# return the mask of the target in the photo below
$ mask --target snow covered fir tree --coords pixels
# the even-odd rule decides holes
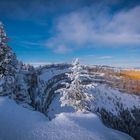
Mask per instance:
[[[80,65],[78,58],[71,64],[66,63],[58,64],[50,64],[38,67],[33,67],[35,66],[25,64],[17,59],[16,55],[8,44],[8,38],[5,32],[3,24],[0,22],[0,140],[52,140],[50,139],[57,140],[83,140],[87,139],[94,140],[110,140],[114,139],[119,140],[131,140],[134,138],[138,140],[140,139],[140,96],[138,91],[132,92],[122,84],[127,84],[127,83],[123,76],[119,75],[121,71],[119,68],[97,65],[90,66],[86,65]],[[129,83],[137,83],[136,81],[131,79],[127,79]],[[136,88],[135,87],[131,84],[132,88]]]
[[[8,45],[8,43],[7,45],[8,39],[4,30],[3,24],[1,22],[0,24],[0,79],[1,77],[0,90],[1,88],[0,93],[2,95],[7,95],[12,96],[13,91],[14,89],[13,85],[15,85],[15,76],[17,68],[17,62],[15,54],[13,53],[11,49]]]
[[[21,100],[26,102],[27,104],[27,98],[29,98],[28,92],[24,93],[25,91],[24,86],[23,79],[21,79],[22,77],[22,63],[19,62],[16,58],[16,56],[14,52],[13,54],[12,48],[8,46],[8,38],[5,32],[4,27],[2,23],[0,23],[0,95],[7,95],[11,98],[15,99],[17,101]]]
[[[85,92],[85,90],[86,86],[82,85],[82,81],[81,77],[83,69],[82,68],[79,62],[79,61],[78,57],[77,60],[76,58],[72,65],[72,68],[70,68],[71,73],[66,73],[70,79],[71,83],[70,81],[70,84],[68,83],[66,83],[66,88],[62,89],[60,92],[62,92],[62,96],[63,95],[61,99],[62,100],[62,104],[64,105],[68,104],[66,105],[71,105],[76,109],[74,110],[81,111],[89,111],[91,110],[90,105],[93,100],[93,95],[91,95]]]

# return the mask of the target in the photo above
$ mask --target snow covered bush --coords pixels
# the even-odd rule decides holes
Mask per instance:
[[[62,100],[62,106],[69,105],[74,107],[76,111],[88,111],[92,110],[90,108],[90,102],[94,99],[92,95],[89,94],[84,91],[85,87],[85,85],[82,85],[81,75],[82,71],[83,71],[81,66],[79,62],[79,59],[77,59],[73,62],[71,70],[71,73],[67,73],[68,77],[69,77],[71,82],[70,84],[66,83],[66,88],[64,88],[60,90],[62,93],[61,102]]]

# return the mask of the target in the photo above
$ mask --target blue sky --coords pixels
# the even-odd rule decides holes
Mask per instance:
[[[140,67],[140,8],[140,0],[103,0],[105,1],[99,0],[49,0],[0,0],[0,20],[4,23],[7,34],[10,39],[9,45],[11,46],[17,55],[18,59],[26,63],[41,64],[46,63],[71,62],[75,58],[80,57],[81,63],[88,64],[100,64],[118,66],[136,66]]]

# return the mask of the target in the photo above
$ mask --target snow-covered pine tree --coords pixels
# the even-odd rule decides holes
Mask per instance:
[[[64,105],[70,105],[74,107],[76,111],[90,111],[90,103],[92,99],[93,101],[93,96],[92,96],[85,92],[84,88],[85,88],[83,84],[82,86],[81,75],[81,74],[83,70],[79,62],[79,59],[77,59],[73,62],[72,66],[71,71],[72,72],[67,74],[71,81],[71,82],[69,85],[67,82],[66,87],[66,88],[62,90],[61,89],[63,96],[61,98],[62,103],[62,107]]]
[[[7,42],[8,44],[8,39],[4,30],[3,24],[0,22],[0,74],[3,75],[7,75],[11,74],[12,75],[14,71],[15,73],[17,61],[16,56],[12,51],[12,49],[8,46]]]
[[[14,54],[12,50],[8,45],[8,39],[7,37],[2,23],[0,21],[0,95],[7,95],[15,100],[19,102],[26,103],[30,103],[30,97],[27,90],[27,86],[25,80],[24,82],[25,76],[25,75],[22,70],[22,65],[21,63],[17,61],[15,53]]]
[[[12,49],[8,46],[7,42],[8,44],[8,39],[4,30],[3,24],[0,21],[0,95],[6,95],[13,96],[13,92],[12,92],[14,88],[14,83],[15,81],[14,76],[15,76],[17,60],[15,55],[12,51]]]

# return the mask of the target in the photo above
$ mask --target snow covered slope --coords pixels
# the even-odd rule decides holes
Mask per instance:
[[[97,116],[97,115],[90,113],[85,114],[81,113],[60,113],[56,118],[51,121],[50,121],[42,114],[41,113],[29,110],[18,105],[13,101],[9,99],[6,97],[0,97],[0,140],[109,140],[113,139],[114,140],[132,140],[132,138],[126,134],[123,133],[109,128],[105,127]]]
[[[101,117],[104,123],[105,124],[110,127],[124,132],[127,133],[133,137],[137,140],[139,140],[140,138],[140,119],[139,121],[140,115],[140,96],[128,94],[127,93],[121,92],[117,89],[114,89],[108,86],[109,85],[99,84],[89,84],[85,90],[90,93],[94,95],[95,99],[93,104],[95,107],[95,111],[100,114]]]
[[[140,96],[134,95],[134,94],[132,95],[125,93],[120,92],[118,89],[114,89],[106,85],[100,84],[89,84],[88,86],[87,84],[85,91],[90,93],[94,95],[95,98],[94,103],[96,110],[99,110],[104,109],[108,112],[112,113],[114,116],[118,116],[121,111],[123,110],[127,110],[131,112],[132,110],[136,108],[140,108]],[[132,117],[134,117],[133,114],[132,115],[131,113]]]

